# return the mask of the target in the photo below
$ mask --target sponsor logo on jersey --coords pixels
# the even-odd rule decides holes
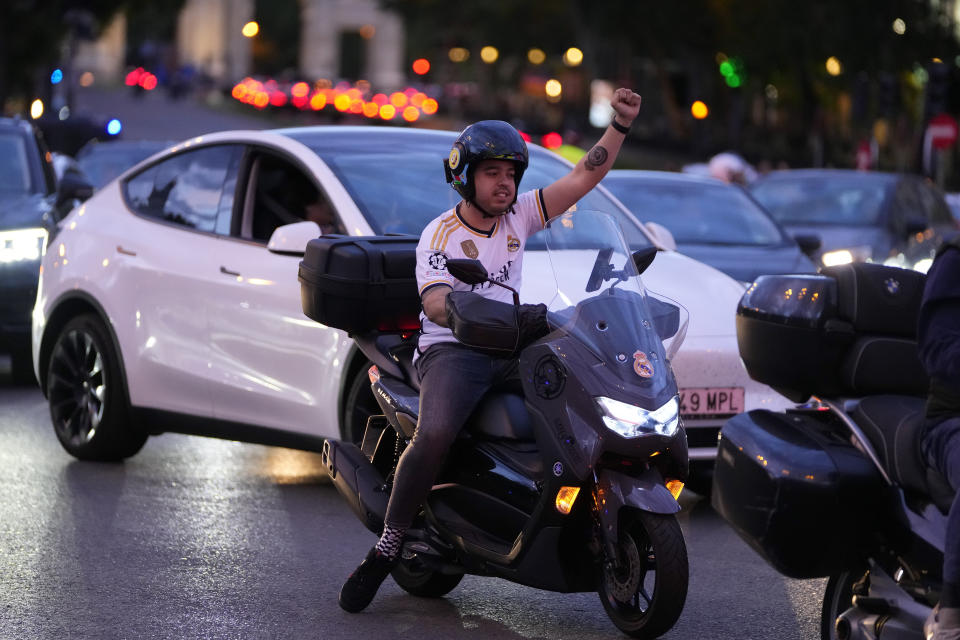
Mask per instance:
[[[432,269],[439,271],[445,270],[447,258],[445,254],[441,252],[437,252],[428,257],[428,263]]]

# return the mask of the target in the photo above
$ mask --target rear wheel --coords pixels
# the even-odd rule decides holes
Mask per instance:
[[[371,415],[381,415],[382,411],[372,392],[368,372],[371,362],[366,362],[354,375],[348,384],[344,407],[344,414],[343,436],[344,440],[358,444],[362,442],[368,419]]]
[[[617,547],[617,566],[604,566],[600,580],[599,596],[609,617],[621,631],[635,638],[657,638],[673,627],[682,612],[688,589],[688,560],[685,544],[679,524],[673,515],[634,512],[631,518],[622,522]]]
[[[397,584],[403,589],[412,595],[429,598],[438,598],[444,596],[455,588],[463,578],[463,574],[445,574],[426,568],[418,558],[414,557],[407,559],[403,557],[393,570],[392,575]]]
[[[863,570],[858,571],[846,571],[830,576],[824,595],[821,618],[821,640],[839,640],[840,636],[837,632],[836,621],[839,616],[852,606],[853,586],[863,575]]]
[[[121,460],[133,455],[141,449],[147,438],[147,434],[129,425],[126,392],[121,374],[119,359],[102,323],[95,315],[82,315],[70,321],[63,327],[54,344],[48,364],[47,393],[53,425],[58,438],[65,449],[79,459],[106,461]]]

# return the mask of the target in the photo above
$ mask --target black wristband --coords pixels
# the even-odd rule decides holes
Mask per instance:
[[[617,131],[625,135],[629,134],[630,128],[629,126],[625,126],[616,121],[614,117],[611,121],[610,125]]]

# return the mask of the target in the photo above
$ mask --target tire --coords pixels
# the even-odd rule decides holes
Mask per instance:
[[[838,640],[839,637],[836,630],[836,620],[841,614],[852,606],[853,586],[863,575],[863,570],[853,570],[831,575],[828,581],[824,596],[821,615],[821,640]]]
[[[95,315],[89,314],[75,317],[65,325],[57,337],[47,364],[47,394],[54,430],[63,447],[72,455],[82,460],[117,461],[132,456],[142,448],[147,438],[146,432],[130,427],[127,396],[120,367],[120,361],[103,325]]]
[[[675,516],[636,511],[622,522],[617,550],[620,570],[605,566],[601,569],[599,595],[606,612],[615,625],[624,633],[634,638],[657,638],[673,627],[682,612],[687,594],[689,575],[687,551],[680,527]]]
[[[11,360],[11,380],[15,385],[30,386],[37,386],[37,381],[34,373],[32,359],[32,354],[29,348],[24,349],[16,349],[10,354]]]
[[[405,591],[415,596],[427,598],[438,598],[444,596],[455,588],[463,578],[463,574],[445,574],[425,568],[415,555],[412,559],[402,559],[393,570],[392,575],[396,583]]]
[[[362,443],[368,419],[371,415],[381,415],[382,411],[373,394],[368,374],[368,370],[372,363],[366,362],[354,375],[349,382],[345,399],[343,417],[343,439],[358,445]]]

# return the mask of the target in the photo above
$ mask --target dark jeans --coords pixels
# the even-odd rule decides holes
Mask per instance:
[[[516,358],[499,358],[483,354],[456,343],[441,343],[430,346],[416,362],[421,382],[418,424],[413,438],[400,458],[384,522],[392,527],[405,529],[409,527],[430,490],[451,446],[483,395],[494,386],[518,377],[518,364]]]
[[[956,492],[960,486],[960,416],[938,422],[928,427],[921,443],[921,450],[928,463],[943,474]],[[960,491],[955,496],[949,511],[946,536],[944,564],[944,582],[949,583],[956,589],[960,588]],[[953,593],[953,598],[960,598],[960,593]],[[951,606],[960,605],[959,601]]]

